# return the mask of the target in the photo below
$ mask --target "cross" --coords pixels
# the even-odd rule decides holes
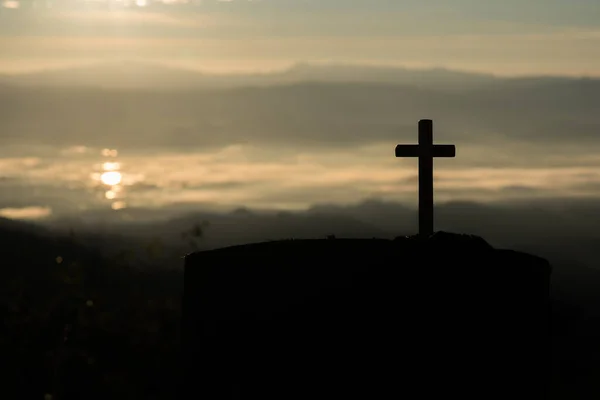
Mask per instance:
[[[419,157],[419,234],[422,236],[428,236],[433,234],[434,230],[433,215],[434,217],[433,202],[433,157],[444,157],[451,158],[456,156],[456,150],[454,145],[433,145],[433,120],[419,120],[419,145],[397,145],[395,151],[396,157]]]

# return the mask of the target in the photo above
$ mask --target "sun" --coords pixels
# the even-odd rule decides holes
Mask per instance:
[[[121,183],[122,179],[122,175],[120,172],[114,171],[109,171],[111,172],[106,172],[101,175],[100,178],[101,182],[106,185],[111,186],[119,185]]]

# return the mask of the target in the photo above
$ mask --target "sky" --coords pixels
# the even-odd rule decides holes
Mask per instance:
[[[101,0],[2,0],[0,8],[0,72],[17,73],[126,58],[160,61],[188,68],[223,72],[279,69],[297,61],[325,61],[429,67],[433,66],[494,73],[500,75],[600,75],[600,2],[589,0],[560,1],[556,0],[503,1],[475,0],[432,0],[427,2],[412,0],[256,0],[252,1],[168,0],[168,4],[138,0],[131,3]]]

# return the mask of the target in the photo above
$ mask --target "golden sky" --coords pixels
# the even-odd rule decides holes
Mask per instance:
[[[429,67],[434,66],[507,75],[525,74],[600,76],[600,10],[600,6],[587,0],[565,2],[533,0],[519,9],[513,0],[500,7],[497,2],[456,0],[450,8],[445,1],[432,1],[427,8],[415,1],[397,2],[379,0],[363,1],[324,1],[321,7],[310,1],[293,5],[288,1],[265,0],[233,7],[233,3],[185,8],[122,6],[122,2],[112,1],[113,7],[48,7],[39,0],[36,10],[25,12],[23,5],[16,9],[5,8],[18,0],[9,0],[0,11],[0,72],[20,72],[126,58],[163,61],[190,68],[221,72],[247,70],[269,70],[299,61],[327,61]],[[89,0],[83,5],[99,3]]]

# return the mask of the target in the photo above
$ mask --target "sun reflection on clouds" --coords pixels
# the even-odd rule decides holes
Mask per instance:
[[[23,208],[4,208],[0,209],[0,216],[11,219],[24,220],[34,220],[48,217],[52,214],[52,210],[48,207],[25,207]]]
[[[122,163],[116,160],[119,150],[106,148],[101,150],[100,154],[110,160],[104,162],[99,165],[99,172],[92,173],[92,180],[103,186],[103,198],[110,201],[111,207],[114,210],[118,210],[126,208],[126,204],[124,200],[125,196],[124,186],[131,184],[132,178],[123,173],[122,168]]]
[[[108,171],[110,172],[105,172],[101,174],[100,179],[102,183],[108,186],[115,186],[120,184],[122,180],[122,176],[120,172],[116,171]]]
[[[111,208],[116,211],[119,210],[123,209],[127,207],[126,203],[123,201],[117,201],[112,203]]]
[[[105,162],[104,164],[103,162],[102,169],[105,171],[119,171],[121,167],[120,163],[118,162]]]
[[[115,149],[110,149],[106,148],[102,150],[101,154],[105,157],[117,157],[118,155],[118,151]]]
[[[390,145],[385,143],[380,145],[353,149],[347,152],[318,151],[314,152],[268,150],[242,146],[232,146],[209,152],[185,153],[165,152],[120,154],[115,149],[87,148],[84,156],[75,150],[67,153],[56,151],[53,156],[0,159],[0,175],[6,179],[0,185],[16,185],[15,181],[34,187],[49,185],[60,189],[66,199],[72,189],[85,195],[78,198],[82,206],[118,210],[135,207],[161,207],[181,203],[209,203],[227,207],[231,206],[297,208],[307,207],[315,203],[342,203],[357,202],[370,197],[378,197],[385,200],[414,202],[417,195],[417,163],[409,160],[399,160],[390,155]],[[446,162],[436,161],[436,199],[443,201],[462,199],[478,201],[499,200],[536,195],[543,196],[561,196],[600,195],[600,155],[593,154],[538,164],[508,167],[469,162],[477,159],[463,146],[463,157]],[[523,188],[527,190],[513,190],[509,188]]]
[[[0,172],[4,175],[13,175],[11,176],[20,175],[26,175],[30,170],[38,168],[42,163],[42,159],[38,157],[11,157],[9,158],[0,158]]]

